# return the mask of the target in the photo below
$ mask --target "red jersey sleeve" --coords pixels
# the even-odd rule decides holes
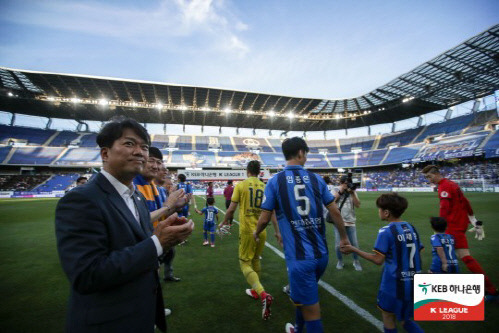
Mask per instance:
[[[474,215],[473,209],[472,208],[467,198],[463,195],[463,204],[469,216],[470,214],[470,216]]]
[[[438,193],[440,201],[440,217],[442,217],[446,219],[449,224],[451,213],[451,207],[452,189],[446,181],[443,181],[439,183],[438,188]]]

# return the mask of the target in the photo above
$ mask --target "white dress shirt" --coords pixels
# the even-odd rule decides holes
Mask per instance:
[[[101,168],[101,174],[107,178],[108,180],[117,191],[124,201],[126,205],[130,210],[139,226],[142,228],[140,224],[140,217],[136,206],[133,200],[133,195],[135,192],[135,188],[132,183],[130,188],[122,183],[112,175],[108,172]],[[160,242],[156,235],[152,235],[151,237],[156,247],[158,257],[163,254],[163,249]]]

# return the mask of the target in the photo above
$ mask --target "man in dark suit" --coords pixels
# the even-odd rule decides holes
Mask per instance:
[[[125,119],[108,123],[97,137],[104,169],[85,185],[68,192],[58,203],[55,218],[57,245],[61,264],[71,284],[66,332],[154,332],[154,324],[162,331],[166,331],[162,293],[157,272],[158,266],[158,257],[170,248],[184,240],[192,233],[194,223],[173,213],[186,202],[185,194],[180,191],[174,193],[177,197],[174,207],[167,206],[166,218],[153,230],[148,209],[143,196],[136,192],[132,184],[133,178],[142,171],[147,160],[150,141],[147,131],[134,120]]]

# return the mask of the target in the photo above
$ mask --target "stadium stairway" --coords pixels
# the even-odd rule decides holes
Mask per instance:
[[[337,153],[342,153],[341,146],[338,138],[336,138],[335,141],[336,141]]]
[[[50,164],[52,165],[56,164],[57,161],[63,156],[64,156],[69,149],[67,146]]]
[[[494,135],[497,131],[491,131],[489,134],[477,148],[476,151],[480,151],[484,148],[487,143]]]
[[[380,162],[379,165],[383,165],[384,161],[385,161],[389,154],[391,149],[387,149],[387,150],[384,156]]]
[[[382,137],[382,135],[376,135],[373,145],[372,150],[377,150],[379,145],[379,143]]]
[[[58,131],[56,131],[53,135],[49,137],[47,141],[43,144],[42,145],[42,146],[46,146],[50,145],[51,142],[58,136],[60,132]]]
[[[230,137],[230,141],[233,147],[235,152],[238,152],[239,151],[235,142],[232,136]]]
[[[427,126],[423,126],[420,132],[416,135],[412,141],[410,141],[409,145],[417,142],[418,138],[424,133],[427,128]]]
[[[271,148],[272,152],[276,153],[276,151],[267,138],[264,138],[266,143],[267,143],[270,148]]]
[[[9,152],[4,160],[3,160],[2,164],[8,164],[8,162],[9,162],[11,158],[14,154],[16,150],[16,149],[14,146]]]

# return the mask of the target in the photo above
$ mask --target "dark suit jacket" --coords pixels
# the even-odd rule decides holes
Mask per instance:
[[[157,273],[158,263],[157,251],[151,236],[153,231],[149,212],[142,194],[134,194],[134,200],[139,212],[141,225],[139,225],[122,198],[106,177],[99,173],[86,184],[69,191],[57,204],[55,219],[57,246],[62,266],[71,284],[66,332],[153,332],[155,323],[160,329],[166,329],[162,294]]]

